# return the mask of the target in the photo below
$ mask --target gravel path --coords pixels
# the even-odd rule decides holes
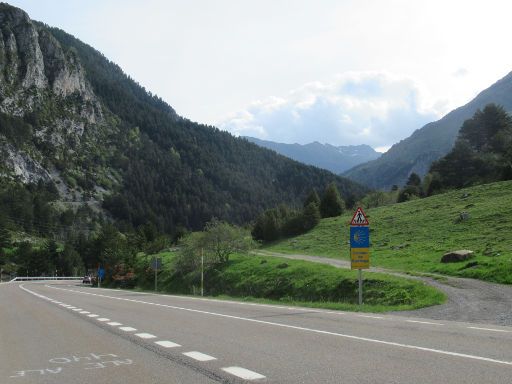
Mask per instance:
[[[418,279],[445,292],[448,298],[445,304],[430,307],[412,311],[394,312],[394,314],[440,320],[448,320],[470,322],[512,326],[512,286],[492,283],[473,279],[451,277],[443,275],[439,280],[429,277],[420,277],[403,274],[379,268],[370,268],[371,272],[381,272],[414,279]],[[350,268],[350,261],[297,254],[286,254],[264,251],[257,251],[256,254],[267,256],[271,256],[310,261],[334,266],[340,268]]]

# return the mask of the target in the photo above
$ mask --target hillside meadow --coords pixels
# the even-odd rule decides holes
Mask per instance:
[[[505,181],[466,188],[422,199],[371,209],[366,212],[370,222],[371,244],[371,266],[412,273],[430,273],[451,275],[474,278],[495,282],[512,284],[512,181]],[[349,259],[349,223],[353,212],[346,212],[341,216],[322,220],[319,225],[309,232],[296,238],[286,239],[264,247],[267,251],[312,255],[343,259]],[[439,261],[445,252],[466,249],[474,251],[474,257],[464,262],[443,264]],[[461,220],[462,212],[466,218]]]

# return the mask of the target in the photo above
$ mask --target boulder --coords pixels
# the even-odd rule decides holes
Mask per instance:
[[[442,263],[446,263],[459,262],[467,260],[473,257],[474,256],[474,252],[470,250],[459,250],[455,251],[449,252],[442,256],[441,261]]]

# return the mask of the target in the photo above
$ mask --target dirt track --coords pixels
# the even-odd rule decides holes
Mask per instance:
[[[371,271],[388,273],[414,279],[419,279],[445,292],[448,297],[448,301],[444,304],[412,311],[396,312],[396,314],[441,320],[449,320],[491,324],[512,326],[512,286],[486,282],[478,280],[443,276],[443,278],[438,280],[428,277],[419,277],[402,274],[378,268],[371,268]],[[310,261],[334,266],[340,268],[350,268],[350,262],[346,260],[341,260],[298,254],[282,254],[273,252],[259,251],[259,255],[271,256]]]

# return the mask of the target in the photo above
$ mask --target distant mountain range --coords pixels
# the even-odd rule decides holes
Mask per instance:
[[[328,170],[336,174],[340,174],[359,164],[367,162],[378,158],[381,154],[368,145],[346,146],[336,146],[315,142],[303,145],[299,144],[287,144],[263,140],[251,137],[244,137],[245,139],[262,147],[273,150],[278,153],[305,164],[311,165]]]
[[[357,166],[342,175],[373,188],[388,189],[395,185],[403,185],[412,171],[422,176],[427,173],[432,162],[446,155],[452,148],[460,128],[464,121],[472,117],[475,112],[490,103],[494,103],[503,106],[506,111],[512,111],[512,72],[479,94],[467,104],[454,110],[439,120],[428,124],[417,130],[409,137],[392,146],[387,152],[377,159]]]

